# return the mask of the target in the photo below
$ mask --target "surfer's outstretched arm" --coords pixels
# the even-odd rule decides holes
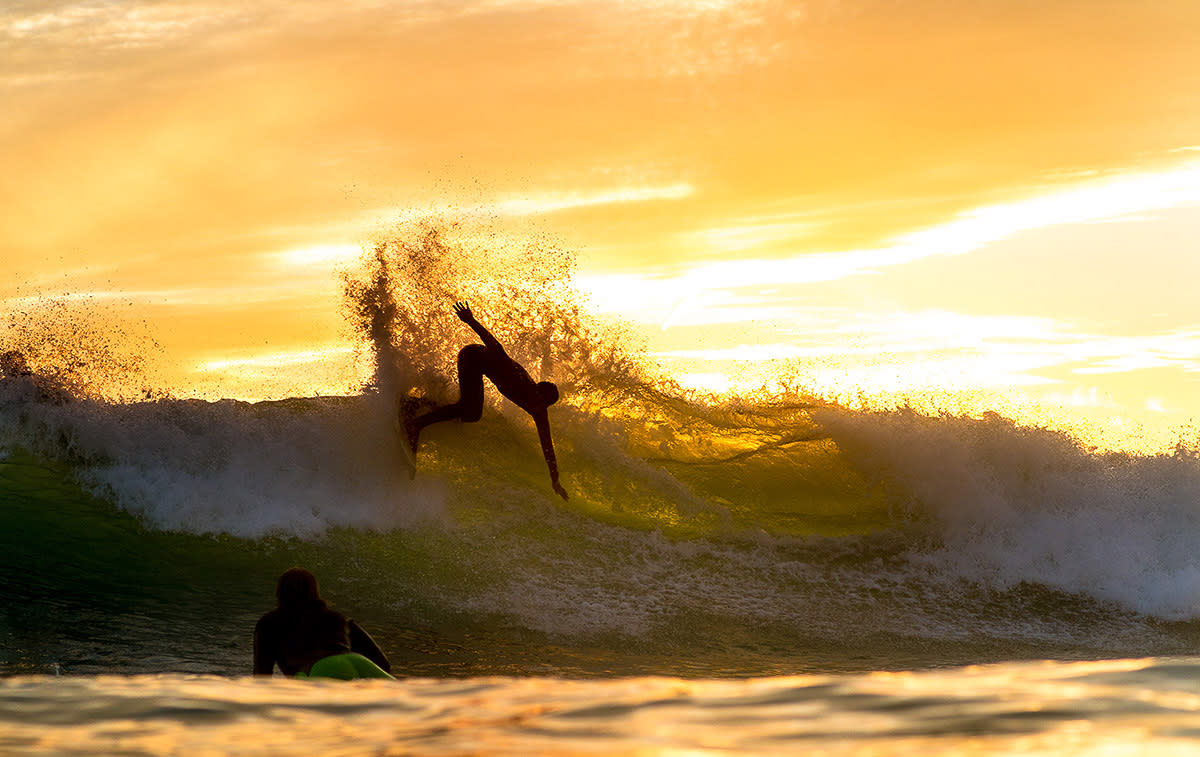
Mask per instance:
[[[456,302],[454,306],[454,311],[457,317],[472,328],[482,340],[488,348],[498,350],[502,353],[505,353],[504,347],[485,327],[476,320],[467,304],[460,302]]]
[[[548,468],[554,491],[566,501],[568,497],[568,493],[559,481],[559,474],[546,410],[542,409],[532,414],[537,428],[542,449]]]

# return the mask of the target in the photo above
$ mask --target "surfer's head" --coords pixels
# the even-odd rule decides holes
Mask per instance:
[[[279,607],[294,606],[314,601],[320,601],[317,579],[312,573],[305,569],[297,567],[288,570],[282,574],[278,581],[276,594]]]
[[[537,382],[536,389],[537,395],[542,405],[547,407],[556,403],[559,398],[559,392],[557,387],[554,383],[546,381]]]

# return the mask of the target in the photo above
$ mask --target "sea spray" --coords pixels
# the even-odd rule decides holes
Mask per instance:
[[[992,413],[980,418],[923,415],[909,409],[859,413],[831,407],[815,412],[815,419],[836,441],[849,461],[888,491],[888,497],[909,521],[923,522],[921,543],[914,544],[914,558],[946,574],[1001,590],[1028,583],[1091,596],[1158,617],[1187,620],[1200,614],[1200,553],[1194,548],[1200,533],[1200,459],[1183,446],[1168,454],[1146,455],[1124,452],[1095,453],[1065,432],[1025,427]]]
[[[566,392],[581,391],[600,380],[639,377],[647,365],[631,332],[613,323],[602,322],[588,314],[585,300],[573,286],[574,255],[545,239],[508,240],[481,223],[426,220],[403,224],[365,250],[358,268],[343,273],[344,309],[356,340],[374,353],[376,369],[373,384],[376,390],[453,401],[457,393],[455,361],[459,349],[475,337],[452,313],[453,302],[466,301],[513,358],[525,366],[536,380],[553,380]]]
[[[64,402],[71,397],[128,401],[168,395],[157,382],[151,358],[160,356],[162,351],[146,322],[127,318],[119,303],[98,301],[94,296],[36,296],[18,300],[4,316],[0,333],[0,353],[15,352],[32,373],[36,374],[39,387],[46,398]]]

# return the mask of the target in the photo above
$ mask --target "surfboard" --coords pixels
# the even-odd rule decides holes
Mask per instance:
[[[410,442],[408,431],[408,423],[411,419],[407,408],[402,404],[399,409],[393,425],[397,435],[397,445],[401,452],[402,462],[409,473],[411,479],[415,478],[416,468],[416,462],[415,451]]]
[[[394,427],[397,437],[397,444],[401,452],[402,462],[410,474],[410,478],[414,478],[416,471],[416,456],[417,450],[410,441],[409,429],[413,420],[437,406],[435,402],[425,397],[401,397],[397,404],[397,414],[394,420]]]

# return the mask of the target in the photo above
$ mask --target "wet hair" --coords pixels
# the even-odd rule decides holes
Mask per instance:
[[[281,575],[277,584],[276,595],[279,607],[286,607],[295,606],[314,601],[321,601],[316,577],[306,569],[296,567],[288,570]]]
[[[559,398],[559,392],[557,387],[553,382],[543,381],[537,383],[536,387],[538,396],[544,403],[547,407],[556,403]]]

